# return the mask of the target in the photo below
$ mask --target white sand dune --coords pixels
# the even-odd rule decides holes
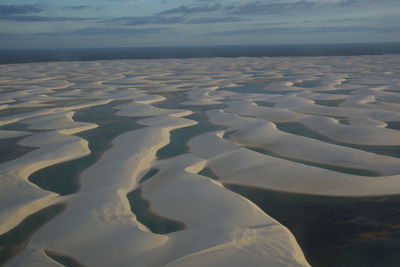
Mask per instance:
[[[37,170],[65,161],[81,157],[90,153],[86,140],[74,136],[70,136],[54,132],[43,132],[28,137],[19,142],[23,145],[38,148],[30,152],[21,157],[2,164],[0,166],[1,181],[0,194],[1,203],[0,216],[2,223],[0,226],[0,233],[4,233],[22,221],[27,216],[44,207],[56,201],[54,193],[42,190],[27,180],[28,177]]]
[[[74,134],[83,131],[95,128],[98,126],[96,124],[79,122],[76,122],[72,119],[74,112],[67,112],[65,113],[55,113],[27,120],[24,121],[25,124],[29,124],[28,129],[37,130],[54,130],[66,134]]]
[[[30,133],[25,131],[21,131],[5,130],[0,130],[0,139],[5,139],[24,136],[26,135],[29,135]]]
[[[18,253],[7,262],[5,266],[64,266],[51,255],[68,257],[89,266],[309,266],[297,241],[291,232],[249,200],[227,189],[224,185],[233,184],[271,190],[324,196],[353,197],[400,194],[400,151],[395,152],[400,144],[400,123],[399,56],[381,56],[289,58],[228,58],[137,60],[43,63],[0,65],[0,110],[0,145],[27,146],[33,149],[0,165],[0,237],[37,212],[54,204],[65,204],[65,210],[47,222],[18,246]],[[79,189],[76,193],[61,196],[29,181],[29,176],[39,170],[89,155],[95,160],[79,170]],[[150,226],[165,220],[180,224],[182,228],[157,232]],[[88,116],[87,121],[76,121],[74,114],[94,107],[102,114]],[[299,124],[314,134],[306,135],[300,131],[284,132],[282,123]],[[172,156],[160,160],[157,153],[168,145]],[[201,175],[203,168],[210,168],[218,180]],[[159,170],[145,181],[141,181],[151,168]],[[141,198],[127,198],[133,190]],[[78,137],[77,133],[85,133],[89,140]],[[375,153],[372,148],[380,148],[384,153]],[[142,213],[150,214],[146,222]]]
[[[379,155],[356,149],[332,144],[324,142],[311,138],[300,136],[279,131],[273,123],[267,121],[244,117],[220,111],[207,112],[213,122],[231,127],[227,131],[238,131],[228,139],[242,146],[264,148],[275,153],[291,157],[295,159],[301,159],[313,162],[330,164],[330,165],[373,170],[386,175],[400,174],[400,159],[393,157]]]
[[[155,158],[155,152],[157,148],[168,142],[168,132],[164,129],[186,126],[171,118],[170,124],[163,120],[163,127],[152,126],[124,134],[114,140],[114,147],[105,154],[100,161],[87,170],[82,176],[82,189],[74,198],[64,201],[68,206],[67,210],[46,225],[38,232],[30,243],[29,248],[43,248],[56,251],[62,254],[72,255],[77,259],[91,266],[108,266],[113,264],[123,267],[134,261],[137,266],[159,265],[181,266],[185,264],[193,264],[200,267],[205,260],[211,267],[223,264],[238,266],[252,258],[262,256],[264,261],[250,260],[254,266],[262,266],[267,262],[275,266],[307,266],[301,251],[289,231],[264,213],[255,205],[242,197],[230,192],[208,178],[195,175],[184,170],[199,171],[204,165],[203,161],[193,161],[190,157],[176,158],[157,166],[175,179],[167,183],[162,176],[160,185],[152,179],[153,186],[147,182],[143,196],[149,199],[155,212],[184,222],[188,228],[178,234],[168,235],[159,235],[151,233],[147,228],[136,221],[134,216],[129,210],[126,195],[136,184],[139,173],[149,167],[148,163]],[[27,250],[14,260],[28,263],[31,259],[31,249]],[[95,252],[107,246],[107,253],[101,255]],[[192,243],[195,236],[200,237],[205,241]],[[85,245],[78,245],[84,235]],[[145,251],[151,251],[156,257],[149,255]],[[131,142],[140,138],[140,142]],[[77,213],[81,219],[76,220]],[[106,245],[113,242],[112,247]],[[252,250],[243,249],[253,247]]]
[[[254,186],[268,189],[309,194],[340,196],[365,196],[398,194],[400,189],[399,175],[395,175],[382,177],[368,177],[346,174],[302,164],[266,155],[246,149],[226,141],[221,138],[223,131],[218,134],[214,133],[201,135],[193,139],[190,144],[193,154],[201,158],[208,159],[208,165],[220,178],[222,182]],[[206,142],[207,146],[203,145]]]
[[[145,104],[140,104],[136,102],[132,102],[132,103],[125,104],[114,107],[117,109],[121,109],[121,111],[117,111],[117,115],[125,116],[140,117],[142,117],[155,116],[164,114],[168,114],[178,116],[186,116],[191,114],[192,112],[189,110],[177,110],[179,109],[174,110],[168,109],[158,108],[151,105]]]

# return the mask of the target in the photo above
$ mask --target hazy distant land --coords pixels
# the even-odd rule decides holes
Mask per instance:
[[[400,42],[384,43],[354,43],[320,44],[290,44],[268,45],[223,45],[195,46],[135,47],[93,48],[76,48],[64,49],[60,48],[48,49],[0,49],[0,64],[42,62],[75,61],[109,60],[126,59],[150,59],[183,58],[236,57],[258,57],[305,56],[339,56],[400,54]]]
[[[400,55],[372,56],[213,58],[93,61],[16,64],[0,65],[0,264],[11,266],[308,266],[393,266],[399,262],[400,236],[399,201],[400,187]]]

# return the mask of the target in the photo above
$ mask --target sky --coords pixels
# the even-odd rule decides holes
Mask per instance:
[[[48,48],[132,47],[166,46],[239,45],[298,44],[387,42],[400,42],[400,0],[222,0],[70,0],[66,1],[56,0],[0,0],[0,49],[18,48],[25,49]]]

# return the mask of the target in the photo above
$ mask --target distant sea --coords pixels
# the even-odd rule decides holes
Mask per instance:
[[[243,46],[201,46],[179,47],[146,47],[124,48],[93,48],[71,49],[34,49],[26,50],[18,49],[0,50],[0,64],[66,61],[79,61],[102,60],[125,59],[150,59],[173,58],[194,58],[217,57],[258,57],[267,56],[271,57],[290,56],[341,56],[366,55],[400,54],[400,43],[355,43],[351,44],[331,44],[309,45],[265,45]]]

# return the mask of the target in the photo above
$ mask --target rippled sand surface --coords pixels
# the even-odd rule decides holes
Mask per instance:
[[[0,65],[0,263],[9,266],[247,266],[352,266],[395,266],[395,250],[400,248],[397,196],[400,192],[400,55],[328,57],[168,59],[154,60],[130,60]],[[388,249],[372,260],[363,262],[372,252],[366,248],[377,242]],[[347,248],[330,257],[327,252],[339,247]],[[339,221],[347,227],[335,227]],[[298,227],[305,222],[309,227]]]

